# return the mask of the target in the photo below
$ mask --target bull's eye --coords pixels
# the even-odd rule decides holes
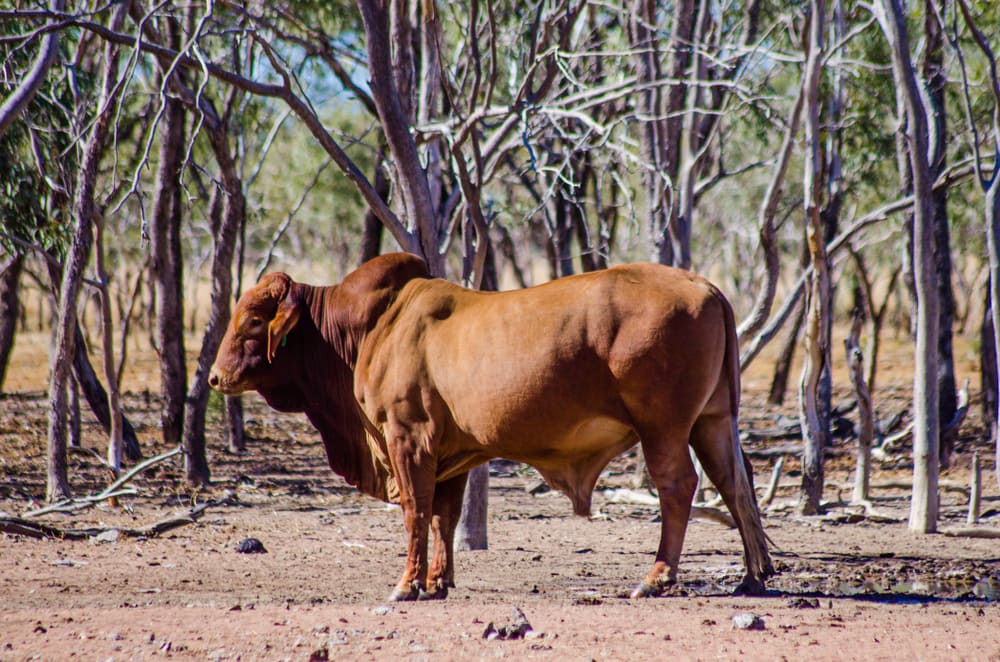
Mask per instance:
[[[263,325],[263,321],[260,317],[255,317],[250,320],[250,327],[254,329],[258,328]]]

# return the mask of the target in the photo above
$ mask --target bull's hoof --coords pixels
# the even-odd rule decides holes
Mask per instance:
[[[630,597],[633,599],[652,597],[656,597],[662,594],[664,590],[664,585],[653,585],[646,582],[642,582],[633,590]]]
[[[420,588],[416,599],[422,601],[427,600],[443,600],[448,597],[448,584],[442,579],[437,579],[432,585],[434,590],[426,591]]]
[[[388,597],[388,601],[393,602],[399,602],[414,601],[421,599],[420,594],[425,592],[423,587],[419,582],[413,581],[408,590],[396,587]]]
[[[766,594],[765,582],[761,579],[754,578],[746,575],[741,582],[734,590],[733,595],[740,596],[758,596]]]
[[[444,600],[448,595],[448,587],[443,585],[439,585],[432,591],[420,591],[416,600],[422,601],[439,600]]]

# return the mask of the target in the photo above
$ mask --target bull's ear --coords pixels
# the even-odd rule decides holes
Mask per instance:
[[[291,279],[287,279],[281,288],[282,292],[275,297],[278,301],[277,311],[268,328],[268,342],[267,353],[268,363],[272,362],[279,346],[284,344],[285,337],[295,326],[299,320],[301,309],[301,304],[292,287]]]

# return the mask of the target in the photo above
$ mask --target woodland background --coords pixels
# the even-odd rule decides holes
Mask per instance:
[[[189,2],[13,2],[0,9],[0,187],[0,382],[18,332],[51,330],[48,499],[67,498],[66,448],[74,443],[81,409],[95,412],[109,430],[108,464],[116,469],[139,458],[140,449],[119,401],[122,389],[151,388],[158,396],[163,448],[183,445],[190,484],[209,482],[204,419],[211,400],[206,377],[236,296],[263,272],[279,268],[306,282],[331,283],[377,252],[402,249],[424,256],[433,274],[481,288],[513,288],[633,260],[651,260],[695,270],[715,280],[735,305],[745,368],[768,342],[781,343],[770,398],[799,398],[804,445],[801,510],[818,511],[831,418],[831,364],[848,360],[838,342],[848,337],[862,451],[880,440],[876,400],[878,341],[887,333],[913,342],[913,529],[932,532],[937,522],[937,475],[969,400],[955,380],[953,339],[967,339],[981,358],[984,415],[996,421],[996,328],[991,300],[1000,294],[997,151],[1000,141],[1000,93],[994,49],[1000,48],[1000,16],[987,0],[744,2],[705,0],[602,2]],[[158,352],[159,384],[122,383],[128,349],[146,341]],[[226,399],[228,445],[243,445],[240,401]],[[805,358],[801,377],[788,374],[796,352]]]

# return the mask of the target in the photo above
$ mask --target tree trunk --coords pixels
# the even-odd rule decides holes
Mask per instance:
[[[456,531],[454,548],[459,551],[465,551],[484,550],[488,549],[488,506],[489,464],[487,463],[476,467],[470,471],[463,500],[461,516]]]
[[[94,197],[99,164],[120,89],[118,89],[118,47],[110,42],[105,47],[103,60],[105,64],[101,95],[91,131],[84,143],[76,184],[73,207],[74,228],[60,286],[58,317],[55,330],[55,345],[50,360],[48,439],[48,464],[47,497],[50,501],[68,497],[70,493],[67,471],[67,385],[78,331],[75,310],[85,267],[89,256],[92,240],[92,225],[97,211]],[[112,22],[115,29],[122,23],[130,4],[126,2],[116,8]]]
[[[409,131],[412,124],[412,89],[398,90],[397,80],[408,82],[413,70],[406,72],[401,69],[402,65],[390,61],[390,56],[398,51],[409,51],[402,42],[394,49],[389,38],[390,20],[389,3],[357,0],[365,30],[372,96],[392,159],[396,165],[398,176],[396,183],[405,214],[416,231],[422,256],[427,263],[432,276],[445,277],[445,263],[439,249],[438,220],[426,175],[421,166],[421,162],[413,134]],[[393,26],[394,34],[403,29],[405,17],[398,10],[392,14],[397,22]]]
[[[81,432],[82,428],[80,400],[80,389],[79,382],[76,378],[75,373],[71,373],[69,380],[69,402],[68,423],[69,447],[78,449],[81,445]]]
[[[776,361],[768,397],[768,403],[780,407],[784,402],[787,386],[796,349],[799,343],[799,338],[805,313],[805,306],[796,306],[797,310],[791,327],[786,338],[785,343]]]
[[[76,382],[76,388],[82,392],[90,409],[106,434],[111,435],[111,414],[108,407],[109,397],[91,363],[82,331],[77,323],[74,333],[74,350],[72,364],[72,375]],[[122,429],[125,457],[134,463],[142,458],[141,447],[134,428],[127,417],[122,417]],[[50,260],[46,260],[50,281],[50,288],[54,297],[59,298],[58,289],[62,276],[61,268]],[[77,400],[77,415],[79,415],[79,404]]]
[[[820,512],[824,481],[823,467],[824,449],[829,428],[826,408],[822,406],[820,390],[823,373],[830,367],[829,329],[830,311],[829,288],[829,265],[821,215],[822,163],[819,115],[819,86],[822,64],[825,15],[825,0],[813,0],[810,4],[809,42],[805,73],[804,96],[806,158],[804,180],[807,243],[813,270],[806,299],[804,364],[800,388],[800,413],[804,444],[800,509],[803,514],[814,515]]]
[[[359,259],[360,265],[380,254],[381,240],[384,233],[384,226],[372,209],[368,208],[365,213]],[[373,185],[380,198],[387,202],[390,192],[390,183],[383,166],[384,154],[380,152],[376,159]]]
[[[647,217],[650,257],[652,261],[667,264],[674,264],[673,246],[669,234],[671,200],[669,191],[677,165],[668,161],[668,123],[660,86],[653,83],[662,78],[659,38],[657,30],[656,3],[650,0],[634,0],[629,15],[629,37],[635,56],[639,80],[645,87],[638,95],[637,110],[645,119],[639,125],[639,149],[645,166],[642,175]],[[673,33],[674,45],[671,61],[671,73],[679,70],[678,81],[683,74],[690,56],[690,37],[694,28],[696,10],[694,0],[683,0],[674,10]],[[675,110],[680,110],[684,100],[684,86],[676,84],[671,86],[670,101],[676,104]],[[676,155],[680,128],[672,118],[674,144],[672,153]]]
[[[228,133],[223,123],[215,126],[206,127],[215,157],[220,169],[221,188],[215,189],[210,207],[215,240],[212,268],[212,305],[201,348],[194,377],[188,391],[184,416],[183,445],[185,453],[185,471],[187,480],[194,485],[207,485],[210,480],[210,471],[206,457],[205,424],[209,391],[207,377],[230,319],[232,292],[232,265],[238,231],[245,214],[245,201],[239,176],[228,141]]]
[[[488,508],[489,464],[487,463],[470,470],[463,499],[461,516],[457,526],[454,546],[456,550],[463,551],[484,550],[488,549]],[[480,289],[488,291],[496,291],[498,287],[495,253],[490,245],[487,255],[487,263]]]
[[[859,420],[857,431],[858,441],[855,477],[851,501],[858,504],[869,500],[869,484],[871,469],[871,445],[874,435],[874,417],[870,392],[864,378],[864,356],[860,346],[860,339],[865,307],[860,287],[855,290],[855,301],[852,313],[852,322],[849,335],[845,340],[845,347],[849,372],[857,403]]]
[[[7,95],[0,107],[0,137],[4,134],[9,126],[26,108],[41,87],[44,82],[48,71],[58,54],[58,42],[62,30],[52,30],[44,33],[40,41],[39,49],[31,68],[13,91]],[[54,14],[59,14],[65,10],[65,0],[52,0],[49,7]]]
[[[225,436],[229,451],[233,453],[244,453],[246,446],[244,424],[244,414],[242,398],[239,396],[225,396]]]
[[[3,386],[10,355],[13,346],[18,318],[20,313],[19,298],[19,287],[20,277],[23,266],[23,255],[16,255],[0,275],[0,393],[3,393]]]
[[[994,303],[1000,301],[1000,173],[994,168],[992,181],[986,191],[985,202],[985,222],[987,233],[990,273],[990,296],[993,303],[990,308],[992,312],[993,349],[995,361],[992,372],[995,380],[1000,371],[1000,305]],[[993,427],[995,448],[995,471],[998,487],[1000,487],[1000,422],[1000,416],[995,412],[993,418],[994,423]],[[994,140],[1000,137],[994,135]]]
[[[82,332],[78,326],[76,330],[74,355],[72,363],[74,375],[92,412],[102,427],[105,434],[111,434],[111,415],[108,405],[109,398],[90,361]],[[122,428],[125,457],[130,461],[137,461],[142,458],[141,447],[134,428],[127,418],[123,417],[122,422]]]
[[[932,181],[926,157],[928,153],[928,116],[923,104],[911,59],[903,9],[899,0],[881,0],[876,12],[890,46],[897,89],[902,95],[907,118],[906,139],[913,182],[914,206],[913,231],[913,262],[917,301],[917,328],[913,398],[914,422],[913,447],[914,473],[909,528],[915,532],[928,533],[936,532],[938,515],[938,453],[939,435],[938,340],[939,326],[938,295],[933,254],[934,236]]]
[[[107,460],[116,478],[122,469],[123,448],[122,417],[119,389],[114,352],[114,329],[110,298],[109,279],[105,265],[104,220],[99,212],[94,218],[95,240],[95,261],[98,280],[103,286],[100,292],[100,302],[103,364],[108,386],[108,405],[110,413],[110,426]]]
[[[991,287],[986,290],[983,320],[980,326],[980,353],[979,362],[981,373],[982,406],[983,418],[990,431],[991,438],[995,438],[997,423],[998,391],[998,378],[996,344],[994,339],[993,316],[991,302]]]
[[[953,420],[958,408],[953,352],[953,330],[955,315],[955,299],[951,281],[952,275],[949,223],[947,205],[948,187],[940,187],[932,192],[934,256],[934,272],[939,301],[938,345],[938,362],[939,420],[943,423]],[[947,148],[948,136],[945,89],[947,78],[944,66],[944,33],[933,6],[936,2],[943,16],[945,11],[945,0],[925,0],[923,55],[921,59],[921,71],[926,84],[926,98],[928,102],[928,119],[934,126],[929,136],[934,140],[931,146],[930,177],[933,183],[947,167]],[[939,460],[942,468],[949,467],[957,429],[946,430],[942,424],[939,446]]]
[[[150,245],[151,261],[150,270],[153,281],[156,321],[155,332],[160,371],[160,384],[162,403],[160,417],[162,437],[165,444],[174,445],[180,441],[183,428],[185,396],[187,389],[187,372],[185,360],[181,242],[180,238],[182,218],[180,180],[185,141],[185,111],[181,102],[167,95],[161,125],[161,137],[155,196],[150,222]],[[178,41],[175,26],[170,38]]]

